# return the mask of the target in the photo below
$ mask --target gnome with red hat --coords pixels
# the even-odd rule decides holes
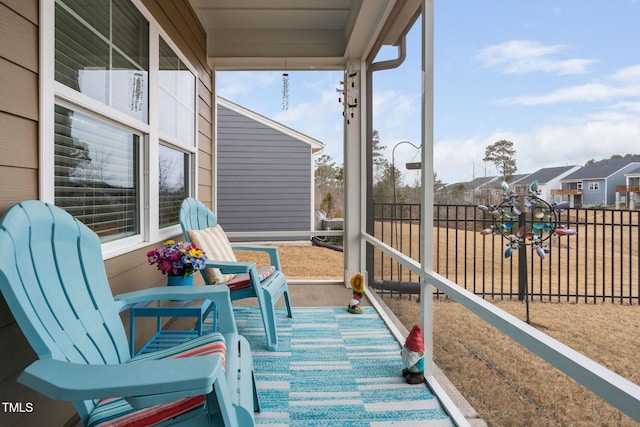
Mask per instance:
[[[402,372],[402,374],[408,384],[420,384],[424,382],[424,342],[420,326],[419,325],[415,325],[409,334],[401,351],[402,362],[405,367]]]

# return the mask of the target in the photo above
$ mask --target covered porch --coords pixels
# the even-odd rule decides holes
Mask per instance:
[[[12,177],[5,205],[27,198],[58,202],[54,180],[54,104],[94,113],[127,129],[135,128],[141,142],[140,173],[131,179],[145,188],[135,190],[133,206],[131,235],[102,244],[103,253],[113,294],[166,283],[165,277],[150,274],[144,253],[164,240],[181,235],[178,225],[169,217],[164,223],[157,217],[161,209],[158,184],[160,173],[158,150],[169,145],[186,157],[184,173],[185,191],[217,211],[216,71],[229,70],[343,70],[346,90],[358,88],[358,103],[346,108],[344,124],[344,186],[345,198],[344,231],[331,232],[344,238],[343,270],[339,279],[313,281],[291,280],[293,307],[344,307],[352,292],[345,285],[354,273],[370,271],[373,250],[379,251],[416,275],[420,282],[421,325],[424,332],[427,390],[436,395],[448,417],[444,425],[482,422],[448,386],[432,361],[432,294],[435,287],[477,315],[635,419],[640,421],[640,390],[633,384],[433,272],[433,56],[434,0],[240,0],[132,0],[133,9],[143,10],[144,18],[153,23],[155,53],[160,33],[194,69],[193,144],[183,144],[172,137],[160,145],[160,113],[152,108],[148,122],[124,115],[54,80],[55,1],[43,1],[7,2],[29,41],[28,49],[9,49],[8,76],[20,76],[4,98],[15,104],[6,108],[13,133],[7,138],[7,152],[20,147],[19,163],[4,165],[5,177]],[[372,73],[399,65],[406,55],[404,35],[422,14],[422,79],[421,196],[421,227],[419,260],[405,255],[401,248],[375,237],[369,184],[372,179]],[[15,400],[15,378],[32,356],[23,340],[3,351],[4,400]],[[36,401],[38,420],[67,424],[72,409],[21,389],[20,401]],[[389,322],[388,332],[399,345],[407,333],[373,295],[369,295],[367,313]],[[375,61],[382,46],[396,48],[397,56],[392,60]],[[31,414],[9,414],[11,424],[33,425]],[[3,320],[6,337],[21,336],[8,314]],[[331,233],[308,230],[289,230],[290,235],[306,238]],[[241,236],[266,241],[272,236],[267,232]],[[157,88],[151,88],[150,105],[159,106]],[[239,326],[240,332],[252,336],[251,326],[247,323]],[[257,369],[265,375],[270,375],[268,363]],[[390,359],[389,367],[400,370],[397,359]],[[266,402],[277,402],[276,394],[263,397]],[[157,64],[150,74],[156,77]],[[349,329],[348,322],[339,331]],[[255,346],[256,357],[261,350]]]

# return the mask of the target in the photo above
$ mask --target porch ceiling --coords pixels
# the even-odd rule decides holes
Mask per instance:
[[[415,10],[420,1],[392,0],[302,0],[189,0],[207,34],[207,54],[210,65],[218,69],[343,69],[347,58],[363,58],[371,51],[384,28],[393,37],[394,31],[389,32],[390,26],[404,29],[410,20],[397,9],[406,9],[408,4],[415,14]]]

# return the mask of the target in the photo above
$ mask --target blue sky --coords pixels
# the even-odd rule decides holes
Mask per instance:
[[[640,153],[640,0],[553,0],[517,1],[435,0],[434,168],[439,178],[448,183],[470,180],[474,177],[497,174],[494,166],[483,162],[485,147],[505,138],[514,143],[518,173],[531,173],[542,167],[582,164],[591,159],[609,158],[613,154]],[[342,163],[342,108],[336,90],[342,77],[341,71],[289,72],[289,109],[282,110],[282,72],[218,72],[217,89],[221,96],[326,143],[325,153]],[[420,44],[421,30],[419,21],[409,34],[407,59],[399,69],[379,72],[374,75],[374,128],[378,131],[388,159],[395,144],[405,139],[419,145],[421,128],[420,119]],[[396,165],[419,160],[419,154],[407,143],[396,148]],[[414,182],[416,171],[404,171],[405,181]],[[382,52],[382,56],[396,53]]]

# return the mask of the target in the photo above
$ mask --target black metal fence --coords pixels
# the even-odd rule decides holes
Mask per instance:
[[[559,213],[559,223],[577,231],[573,236],[552,237],[548,242],[549,253],[542,259],[529,248],[520,248],[526,251],[528,296],[529,300],[564,301],[594,303],[607,301],[629,304],[640,304],[640,211],[578,208],[565,210]],[[434,205],[434,271],[476,294],[485,298],[514,299],[518,297],[518,277],[520,257],[504,257],[506,239],[500,235],[483,235],[479,232],[491,226],[492,218],[472,205]],[[420,206],[416,204],[374,204],[374,236],[417,261],[420,261]],[[418,277],[381,252],[370,248],[373,262],[371,286],[384,293],[416,294],[419,290]]]

